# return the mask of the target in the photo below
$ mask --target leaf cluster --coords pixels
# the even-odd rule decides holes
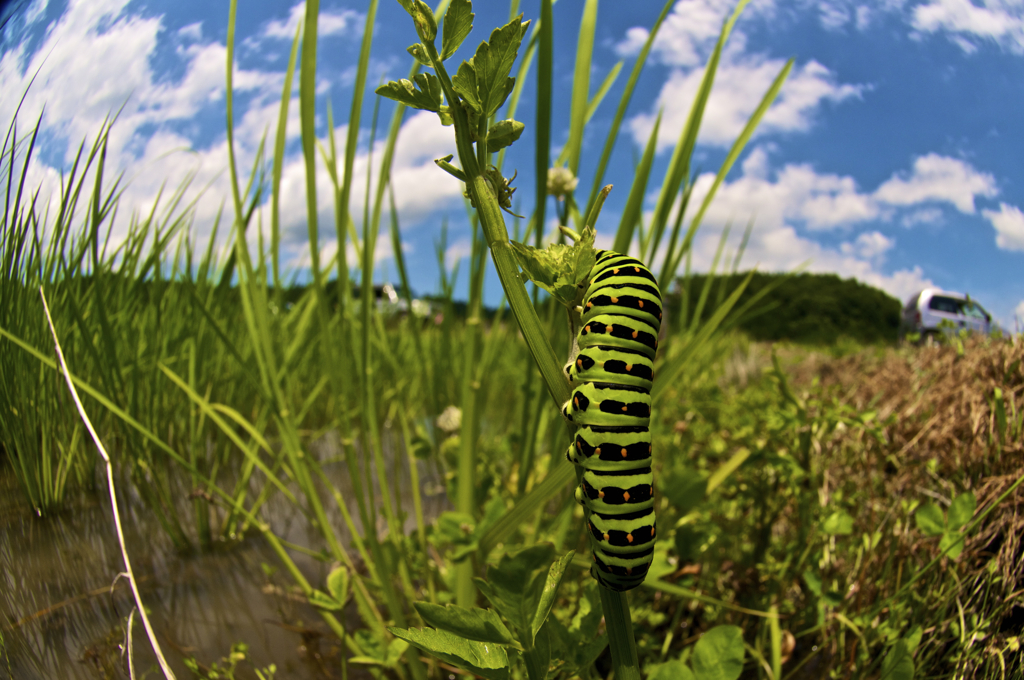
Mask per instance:
[[[567,630],[549,618],[559,587],[575,551],[556,559],[552,544],[539,544],[505,556],[488,570],[488,579],[474,579],[477,586],[490,602],[493,609],[470,608],[453,605],[442,606],[419,601],[415,606],[424,622],[433,628],[415,629],[389,628],[396,637],[453,665],[489,680],[507,680],[511,677],[510,658],[521,655],[529,668],[547,671],[552,661],[552,640],[568,643],[570,638]],[[587,663],[592,662],[606,644],[606,638],[599,638],[601,643]],[[596,634],[596,623],[591,616],[590,626]],[[575,664],[579,660],[574,657],[570,660]]]
[[[587,276],[596,262],[597,252],[594,248],[595,230],[587,225],[576,243],[570,245],[557,243],[549,245],[545,250],[513,241],[511,245],[525,280],[531,280],[566,306],[572,308],[578,304],[578,299],[585,287]]]
[[[495,152],[512,144],[521,136],[524,124],[514,120],[495,121],[482,135],[477,130],[480,120],[489,121],[511,94],[516,80],[510,74],[529,23],[522,20],[522,14],[492,32],[488,41],[481,42],[472,58],[460,64],[454,76],[450,78],[443,63],[452,57],[472,30],[474,16],[471,0],[453,0],[449,5],[442,22],[440,52],[435,45],[439,23],[431,10],[422,0],[398,0],[413,19],[420,41],[406,49],[420,64],[434,69],[435,73],[419,73],[411,80],[403,79],[386,83],[375,90],[379,94],[411,108],[437,112],[443,125],[451,125],[455,122],[453,108],[466,113],[469,130],[475,142],[482,143],[488,152]]]

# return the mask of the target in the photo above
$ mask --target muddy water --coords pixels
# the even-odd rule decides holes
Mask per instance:
[[[123,567],[103,478],[97,473],[97,493],[81,492],[69,500],[67,509],[53,517],[39,518],[28,507],[7,462],[0,462],[0,679],[99,678],[129,678],[120,648],[125,641],[125,623],[134,603],[125,579],[116,580]],[[237,673],[237,678],[255,678],[252,669],[277,664],[276,678],[340,678],[340,649],[315,610],[290,591],[291,581],[281,569],[269,576],[264,568],[281,566],[257,533],[240,542],[190,554],[180,553],[124,477],[119,482],[119,502],[130,558],[160,643],[180,680],[193,677],[181,661],[188,655],[208,666],[228,655],[233,643],[245,642],[250,654]],[[278,493],[265,507],[262,515],[279,537],[318,551],[324,544],[299,510]],[[406,532],[415,530],[405,455],[386,458],[388,485],[397,484],[406,516]],[[437,474],[420,460],[419,469],[428,521],[448,508]],[[137,615],[132,638],[136,673],[160,676]],[[341,462],[325,462],[325,473],[341,492],[358,524],[358,515],[347,467]],[[293,557],[311,582],[322,587],[330,565],[294,552]],[[329,519],[346,546],[349,537],[339,510],[325,493]],[[323,461],[337,460],[338,450],[327,438],[311,448]],[[192,516],[186,479],[178,480],[183,522]],[[347,608],[342,622],[350,630],[360,625],[353,608]]]

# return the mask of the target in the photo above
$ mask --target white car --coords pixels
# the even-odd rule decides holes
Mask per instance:
[[[922,342],[935,337],[941,332],[954,332],[963,329],[988,335],[993,329],[991,315],[968,295],[940,290],[935,288],[927,288],[908,299],[903,309],[900,328],[900,337],[904,338],[909,332],[918,334]]]

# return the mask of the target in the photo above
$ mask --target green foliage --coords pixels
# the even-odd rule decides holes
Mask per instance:
[[[739,307],[756,296],[763,295],[736,326],[755,340],[764,341],[788,340],[807,344],[832,345],[842,338],[849,338],[864,344],[878,343],[895,344],[898,335],[901,307],[900,302],[881,291],[853,279],[841,279],[835,274],[770,274],[754,272],[739,299]],[[687,310],[697,309],[700,296],[708,277],[704,275],[693,275],[678,282],[687,300]],[[712,294],[721,300],[736,288],[748,275],[735,273],[711,277]],[[711,308],[702,313],[703,320],[712,314]]]
[[[523,278],[532,281],[556,298],[563,305],[571,307],[577,304],[577,299],[582,292],[580,287],[591,270],[596,260],[596,252],[593,245],[596,234],[593,227],[584,228],[580,241],[571,245],[555,243],[550,245],[545,249],[536,248],[513,241],[511,245],[519,265],[523,271]]]
[[[935,537],[941,536],[939,550],[954,559],[960,555],[963,549],[963,541],[962,530],[973,517],[976,506],[976,500],[974,494],[968,491],[957,496],[950,505],[948,515],[944,515],[943,511],[935,503],[926,503],[919,508],[915,514],[915,521],[917,526],[925,535]]]

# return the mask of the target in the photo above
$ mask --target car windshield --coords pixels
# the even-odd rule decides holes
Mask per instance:
[[[984,309],[976,303],[968,301],[963,304],[963,311],[964,315],[971,318],[984,319],[987,315]]]
[[[929,309],[936,311],[956,315],[961,314],[966,301],[944,296],[933,296],[929,303]]]

